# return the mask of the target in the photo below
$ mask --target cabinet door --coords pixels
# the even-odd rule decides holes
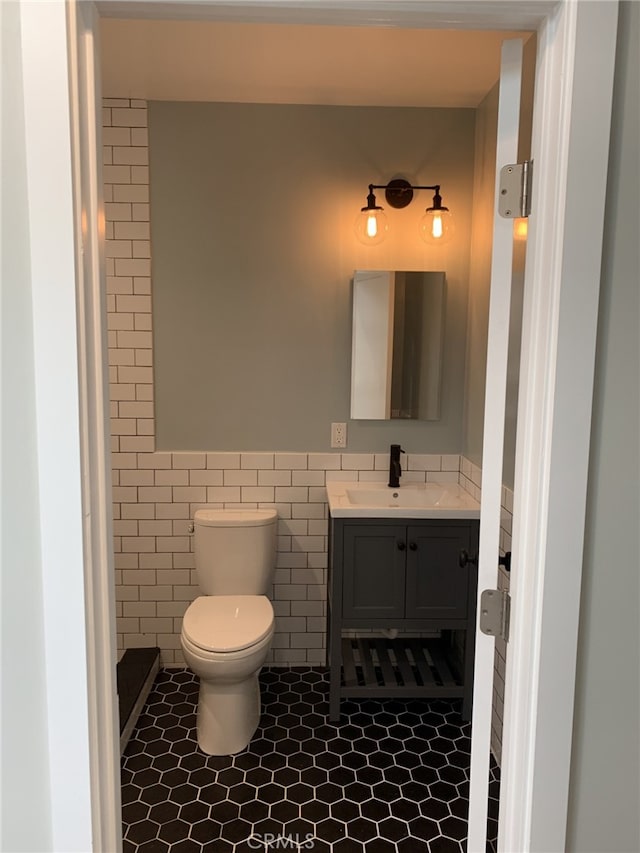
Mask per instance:
[[[389,618],[404,618],[406,531],[405,525],[387,526],[345,525],[344,532],[343,619],[362,619],[363,626],[368,619]]]
[[[459,555],[462,549],[475,553],[470,534],[470,526],[465,524],[435,524],[426,526],[409,526],[408,531],[406,603],[406,614],[408,618],[449,619],[466,619],[468,614],[468,587],[470,566],[460,568]]]

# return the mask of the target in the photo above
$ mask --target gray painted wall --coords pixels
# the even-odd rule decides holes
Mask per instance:
[[[640,468],[640,324],[638,235],[640,231],[639,126],[639,37],[640,5],[627,1],[620,6],[611,149],[598,344],[579,647],[567,850],[582,853],[636,853],[640,848],[640,701],[639,570]]]
[[[372,108],[152,102],[149,111],[153,305],[157,446],[158,450],[264,450],[321,451],[329,449],[331,421],[348,421],[348,451],[383,451],[393,441],[414,452],[461,452],[466,338],[475,110]],[[447,277],[446,337],[443,372],[442,419],[434,422],[349,421],[351,337],[351,277],[355,269],[445,270]],[[352,226],[371,182],[383,183],[400,174],[417,184],[441,183],[444,202],[456,214],[456,233],[451,244],[434,251],[417,237],[417,225],[432,194],[423,190],[405,211],[387,210],[393,232],[380,247],[364,248],[356,240]]]

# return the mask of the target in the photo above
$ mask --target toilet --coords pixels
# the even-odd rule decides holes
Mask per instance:
[[[231,755],[244,749],[252,738],[260,719],[260,693],[258,675],[266,659],[274,631],[274,611],[266,594],[273,578],[276,550],[277,512],[273,510],[239,510],[204,509],[196,511],[194,518],[194,535],[196,575],[202,594],[191,603],[184,616],[181,637],[182,648],[187,664],[200,680],[197,720],[197,737],[200,748],[209,755]]]

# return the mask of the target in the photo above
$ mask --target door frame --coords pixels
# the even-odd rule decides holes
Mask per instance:
[[[596,331],[618,2],[548,2],[471,0],[439,2],[408,0],[215,0],[183,4],[154,0],[90,3],[75,1],[70,5],[87,7],[85,41],[97,64],[99,15],[309,23],[440,27],[472,29],[537,29],[538,42],[532,152],[535,162],[533,187],[534,213],[530,219],[525,287],[514,498],[512,639],[507,667],[503,756],[504,804],[499,843],[499,850],[537,851],[560,850],[565,846],[580,591]],[[84,639],[97,706],[114,709],[113,676],[104,671],[104,651],[112,647],[113,602],[102,595],[104,580],[110,573],[109,557],[103,553],[87,565],[86,621],[94,630]],[[118,735],[111,722],[98,731],[98,718],[90,715],[93,850],[118,850],[119,800],[113,792],[113,773],[103,774],[97,742],[111,755]],[[95,368],[96,397],[104,399],[101,337],[88,322],[84,356]],[[94,273],[80,282],[90,306],[99,302],[99,238],[86,243]],[[99,205],[99,167],[94,157],[82,170],[74,157],[74,181],[87,183]],[[109,500],[108,484],[85,465],[84,482],[103,508]],[[92,437],[89,418],[82,428],[81,446],[99,460],[101,450]],[[75,102],[77,121],[89,125],[94,117]],[[71,101],[77,100],[77,88],[71,85]],[[593,45],[597,45],[599,64],[594,61]],[[105,523],[94,516],[92,525]]]
[[[116,635],[115,574],[113,547],[108,367],[107,362],[107,314],[101,124],[102,90],[99,67],[98,14],[94,3],[72,2],[67,7],[71,146],[73,159],[77,306],[78,370],[82,466],[85,486],[83,490],[88,699],[93,849],[118,852],[122,849],[119,715],[115,661],[117,656]]]
[[[515,263],[514,222],[495,214],[502,165],[518,162],[524,63],[524,46],[522,38],[510,38],[502,42],[498,99],[494,189],[494,214],[491,250],[491,271],[485,378],[484,416],[482,454],[482,482],[478,555],[476,613],[481,613],[483,590],[497,588],[500,531],[503,499],[503,461],[505,449],[505,421],[512,291],[514,287]],[[487,845],[487,824],[494,693],[496,639],[481,630],[481,619],[476,619],[475,650],[473,665],[474,698],[473,703],[467,847],[471,850],[485,850]],[[504,799],[504,786],[499,793]]]

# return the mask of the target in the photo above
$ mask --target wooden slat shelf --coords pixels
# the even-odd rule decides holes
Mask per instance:
[[[341,698],[367,696],[375,698],[394,697],[416,698],[459,697],[464,696],[464,687],[459,674],[459,667],[450,647],[443,639],[407,638],[388,639],[376,637],[343,638],[341,643],[342,653],[342,664],[340,694]]]

